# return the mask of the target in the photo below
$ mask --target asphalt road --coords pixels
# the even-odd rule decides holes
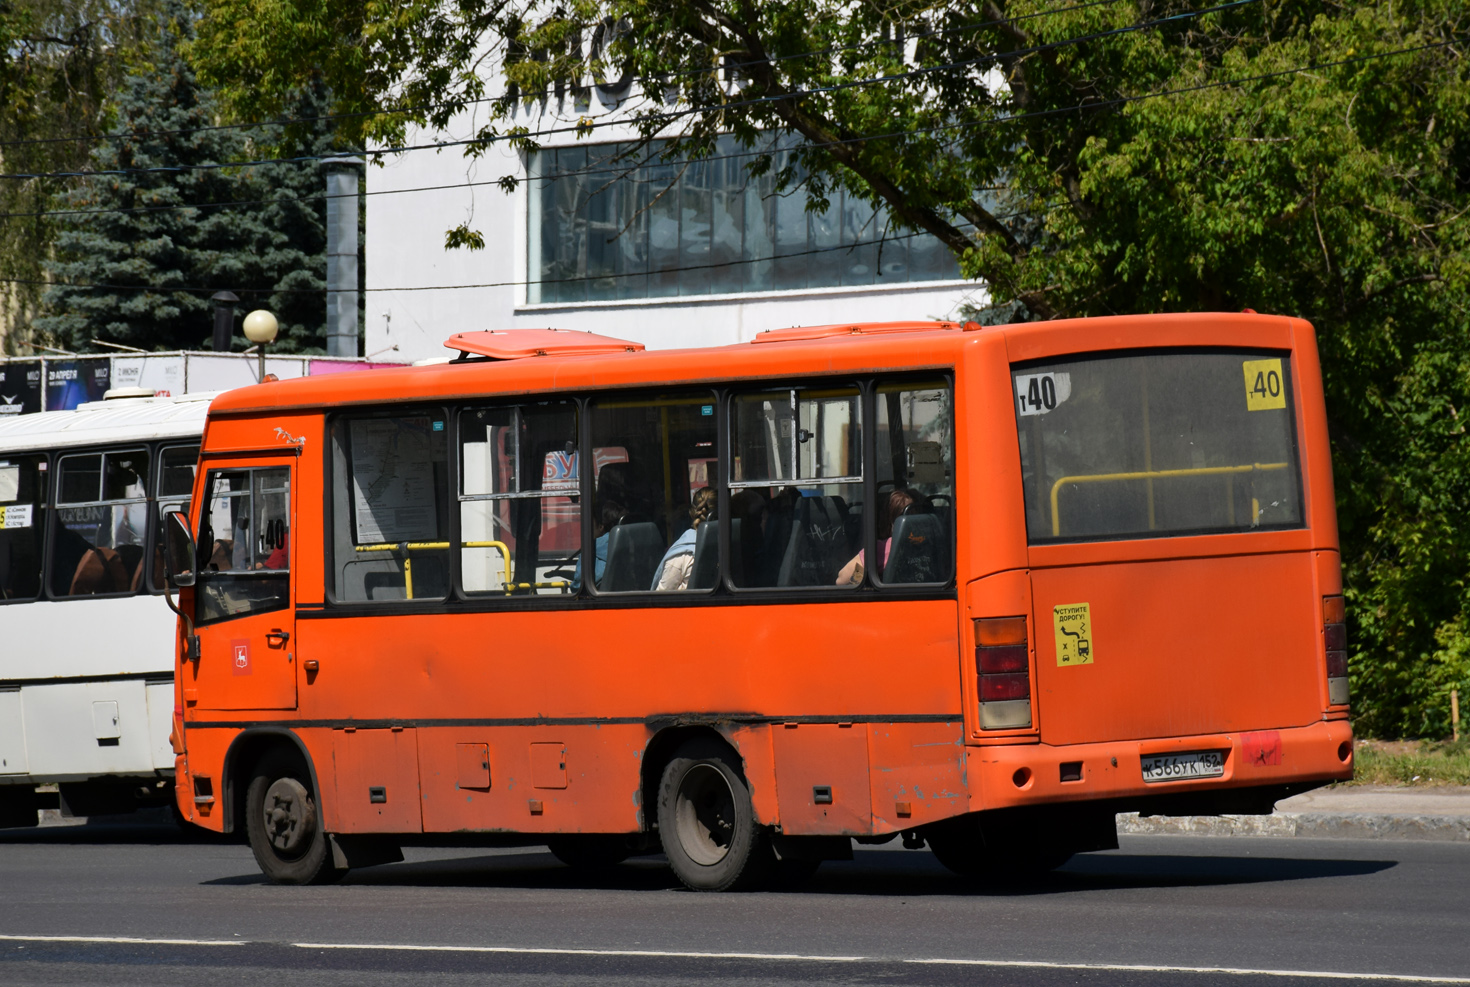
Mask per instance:
[[[659,858],[643,858],[596,875],[572,871],[541,850],[410,850],[404,863],[354,872],[339,886],[288,889],[264,884],[246,847],[218,842],[178,843],[170,827],[92,827],[0,832],[0,984],[343,984],[674,984],[687,983],[989,985],[1131,984],[1212,987],[1329,982],[1325,974],[1351,974],[1359,984],[1423,977],[1470,984],[1470,844],[1288,839],[1125,837],[1120,851],[1084,855],[1042,881],[1006,889],[972,887],[951,876],[926,851],[860,847],[852,863],[832,863],[797,890],[743,895],[697,894],[681,890]]]

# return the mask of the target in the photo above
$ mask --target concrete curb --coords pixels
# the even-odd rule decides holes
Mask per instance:
[[[1470,842],[1470,818],[1457,816],[1363,813],[1286,813],[1265,816],[1243,815],[1165,817],[1140,817],[1136,812],[1117,815],[1117,827],[1119,835],[1165,835],[1330,838]]]

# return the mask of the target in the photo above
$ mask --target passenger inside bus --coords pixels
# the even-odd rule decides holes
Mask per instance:
[[[895,519],[901,516],[916,503],[915,494],[906,488],[896,487],[890,493],[877,519],[878,561],[880,572],[889,557]],[[836,579],[836,585],[858,584],[862,582],[864,574],[865,549],[860,549],[840,570]]]
[[[689,514],[690,525],[670,546],[660,561],[655,572],[651,589],[658,591],[681,591],[689,588],[690,579],[693,569],[699,530],[704,522],[712,517],[715,509],[716,493],[712,487],[704,487],[694,492],[692,505]],[[708,543],[708,533],[712,529],[707,529],[706,538]]]

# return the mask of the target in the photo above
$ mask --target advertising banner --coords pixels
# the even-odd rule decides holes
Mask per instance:
[[[60,359],[46,361],[46,394],[45,411],[71,410],[86,402],[102,400],[110,385],[110,369],[111,361],[109,357]]]
[[[0,416],[36,413],[42,411],[42,361],[12,361],[0,362]]]
[[[139,387],[153,390],[156,396],[163,397],[177,396],[185,393],[185,359],[182,353],[141,356],[112,356],[112,388]]]

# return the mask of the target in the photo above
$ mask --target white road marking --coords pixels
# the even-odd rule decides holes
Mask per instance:
[[[175,945],[186,946],[233,946],[246,944],[245,940],[214,940],[163,938],[89,936],[8,935],[0,934],[0,941],[123,944]]]
[[[1141,964],[1122,964],[990,959],[923,958],[778,953],[608,949],[417,944],[300,942],[274,943],[268,941],[130,937],[21,935],[0,934],[0,941],[197,946],[281,945],[305,949],[531,955],[595,956],[690,959],[736,959],[770,961],[850,963],[886,963],[916,965],[944,965],[994,968],[1235,975],[1298,979],[1470,985],[1470,977],[1382,973]]]

